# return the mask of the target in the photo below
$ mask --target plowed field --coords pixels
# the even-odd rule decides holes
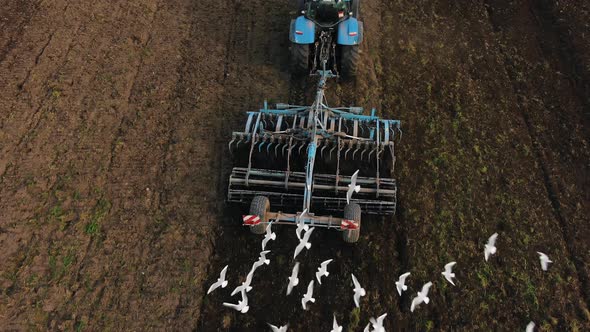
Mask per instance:
[[[316,83],[295,81],[289,73],[289,21],[295,14],[291,1],[185,0],[106,1],[14,0],[0,6],[0,330],[267,331],[267,323],[290,326],[293,331],[329,331],[334,314],[346,330],[362,330],[370,318],[386,312],[385,329],[416,331],[521,331],[531,319],[543,331],[590,331],[590,4],[583,0],[462,1],[442,0],[363,0],[361,13],[365,28],[361,71],[355,83],[329,81],[329,105],[376,107],[380,116],[402,120],[403,138],[397,146],[396,180],[399,186],[398,212],[391,218],[364,218],[359,244],[345,245],[336,231],[315,230],[311,249],[301,255],[300,284],[289,297],[284,295],[292,265],[292,252],[297,242],[293,228],[276,228],[277,240],[269,244],[271,264],[257,269],[249,296],[250,312],[243,314],[222,306],[221,302],[238,302],[228,294],[242,281],[260,250],[260,239],[241,226],[240,216],[246,209],[224,203],[231,163],[227,144],[233,130],[243,127],[246,111],[256,110],[266,97],[270,102],[310,102]],[[320,261],[334,259],[309,311],[302,311],[300,300]],[[432,281],[431,302],[410,313],[411,298],[426,281]],[[354,309],[349,273],[354,273],[367,290],[359,311]],[[229,287],[204,295],[224,265],[228,267]],[[485,263],[482,245],[493,232],[498,232],[498,253]],[[451,286],[440,275],[445,263],[456,260],[457,286]],[[411,271],[408,292],[399,297],[394,283],[400,273]],[[537,251],[546,252],[554,262],[546,273],[540,270]]]

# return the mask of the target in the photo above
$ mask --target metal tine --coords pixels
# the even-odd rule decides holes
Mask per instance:
[[[232,152],[232,148],[231,147],[235,140],[236,140],[235,135],[231,141],[230,141],[228,146],[230,154]]]
[[[274,144],[274,138],[271,137],[270,143],[268,144],[266,150],[268,155],[269,153],[270,155],[270,151],[269,151],[271,146]]]
[[[362,162],[363,158],[363,157],[366,151],[367,151],[367,147],[368,145],[366,142],[364,145],[363,151],[361,152],[360,159]]]
[[[263,138],[263,139],[259,144],[258,148],[259,152],[262,152],[262,148],[266,142],[265,138]]]
[[[345,151],[345,158],[343,159],[347,160],[347,155],[351,149],[352,148],[352,144],[349,144],[349,148]]]
[[[285,150],[288,148],[288,144],[285,142],[282,149],[282,155],[284,158],[285,154]]]
[[[361,143],[359,142],[358,142],[352,156],[352,160],[356,159],[355,158],[356,153],[357,153],[360,148]]]
[[[376,147],[372,149],[368,156],[367,162],[368,161],[372,160],[371,159],[371,155],[375,152],[376,149],[377,151],[377,147]]]
[[[236,149],[238,149],[240,144],[243,143],[243,137],[240,137],[240,138],[236,144]]]
[[[266,114],[263,113],[260,120],[261,120],[262,128],[265,129],[266,127]]]
[[[332,148],[331,150],[330,148],[329,156],[330,161],[332,158],[332,154],[334,150],[334,148],[335,150],[337,146],[335,143],[333,147]]]
[[[300,147],[299,148],[298,152],[301,156],[301,149],[307,144],[304,142],[302,142]]]
[[[275,147],[274,152],[275,150],[275,158],[277,158],[277,151],[280,146],[281,146],[282,142],[280,142],[280,139],[279,141]]]
[[[325,159],[324,155],[324,151],[328,145],[329,144],[324,144],[320,151],[320,156],[321,154],[322,159]]]

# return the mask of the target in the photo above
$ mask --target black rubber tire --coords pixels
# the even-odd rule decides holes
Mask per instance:
[[[301,44],[291,43],[291,71],[293,75],[298,76],[303,76],[309,74],[309,62],[310,48],[310,44]]]
[[[360,52],[359,45],[341,45],[341,74],[344,79],[350,79],[356,77],[360,60]]]
[[[301,11],[303,11],[305,8],[305,0],[295,0],[297,11],[297,15],[300,15]]]
[[[361,209],[359,205],[355,203],[351,203],[346,205],[344,209],[344,219],[353,220],[358,223],[358,229],[354,230],[346,230],[342,232],[342,236],[345,243],[356,243],[359,239],[360,235],[361,219]]]
[[[359,19],[360,17],[360,1],[362,0],[353,0],[352,3],[351,10],[353,14],[351,15],[355,18]]]
[[[268,213],[270,210],[270,203],[268,198],[264,196],[255,196],[252,201],[250,206],[249,215],[257,215],[261,219],[261,223],[257,225],[250,227],[250,231],[255,234],[264,234],[266,230],[268,218]]]

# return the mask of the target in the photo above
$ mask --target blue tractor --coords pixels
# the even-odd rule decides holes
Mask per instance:
[[[360,0],[297,0],[297,7],[299,16],[291,21],[290,31],[291,51],[291,69],[293,74],[298,75],[312,74],[321,69],[322,63],[326,62],[328,68],[336,75],[346,78],[352,78],[356,76],[360,56],[359,47],[363,39],[363,23],[359,21],[360,7]]]

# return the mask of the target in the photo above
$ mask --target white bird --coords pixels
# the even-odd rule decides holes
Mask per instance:
[[[406,290],[407,290],[408,287],[405,283],[406,278],[412,273],[408,272],[399,276],[399,280],[395,282],[398,293],[401,297],[402,292]]]
[[[356,307],[360,307],[359,301],[361,297],[366,295],[366,292],[364,288],[362,288],[356,277],[355,277],[353,273],[352,275],[351,273],[354,286],[354,294],[353,298],[356,305]]]
[[[270,251],[271,250],[268,250],[260,252],[260,255],[258,261],[254,262],[253,267],[252,267],[254,270],[261,266],[265,264],[268,265],[270,264],[270,259],[267,259],[266,256]]]
[[[317,278],[319,284],[321,284],[321,278],[322,276],[326,276],[326,278],[329,274],[329,272],[327,270],[327,265],[334,259],[330,259],[321,263],[320,267],[318,267],[318,270],[315,275],[316,275],[316,280]]]
[[[539,255],[541,266],[543,271],[547,271],[549,262],[550,263],[553,263],[553,261],[551,261],[547,255],[541,252],[537,252]]]
[[[526,327],[526,332],[533,332],[535,327],[535,323],[532,321],[528,323]]]
[[[276,233],[275,233],[271,231],[271,227],[272,223],[269,223],[266,228],[266,232],[263,240],[262,241],[262,250],[264,251],[268,241],[273,240],[273,241],[276,240]]]
[[[495,246],[496,239],[498,235],[498,233],[494,233],[488,240],[487,244],[485,246],[484,252],[485,260],[488,261],[489,256],[495,254],[497,250]]]
[[[225,301],[223,304],[224,306],[232,308],[242,313],[246,313],[249,310],[248,301],[245,288],[241,290],[242,300],[238,301],[238,304],[226,303]]]
[[[248,292],[252,289],[251,284],[254,272],[256,268],[254,265],[251,270],[249,272],[247,276],[245,281],[239,286],[234,289],[231,294],[231,296],[234,296],[235,294],[244,290]]]
[[[272,332],[287,332],[288,324],[280,327],[275,326],[271,324],[267,324],[271,327]]]
[[[455,277],[455,273],[452,272],[452,267],[457,263],[453,261],[445,265],[445,271],[441,273],[446,279],[449,282],[453,285],[455,286],[455,285],[452,279],[453,278]]]
[[[338,325],[335,315],[334,314],[333,323],[333,327],[331,331],[329,332],[342,332],[343,327]]]
[[[307,209],[306,209],[296,218],[297,223],[296,234],[298,239],[301,240],[301,233],[302,231],[306,231],[307,232],[309,228],[309,226],[304,223],[303,218],[307,213]]]
[[[417,293],[417,296],[412,300],[411,307],[411,312],[413,312],[416,306],[417,306],[422,303],[424,303],[428,304],[430,300],[428,297],[428,293],[431,286],[432,286],[432,282],[427,282],[429,283],[424,284],[421,291]]]
[[[358,169],[351,177],[351,182],[348,186],[348,190],[346,196],[347,200],[347,204],[350,204],[350,199],[352,196],[353,192],[359,193],[358,192],[360,191],[361,187],[360,185],[356,185],[357,178],[359,171]]]
[[[385,327],[384,329],[383,322],[384,320],[387,315],[387,313],[384,314],[380,316],[376,319],[372,317],[370,319],[370,323],[372,324],[373,330],[375,332],[385,332]]]
[[[309,237],[310,237],[314,229],[313,227],[304,233],[302,240],[300,238],[300,242],[297,246],[294,253],[294,259],[296,258],[298,254],[302,251],[305,246],[306,249],[310,249],[311,245],[309,241]]]
[[[306,304],[311,301],[311,302],[315,303],[315,298],[311,297],[313,296],[313,292],[314,282],[312,279],[308,285],[307,292],[308,293],[305,293],[301,301],[303,309],[306,310],[307,310]]]
[[[294,266],[290,277],[288,277],[289,281],[289,283],[287,289],[287,295],[291,295],[290,294],[294,286],[297,286],[299,282],[298,276],[299,266],[299,262],[296,262]]]
[[[227,286],[228,282],[225,278],[226,278],[226,274],[228,266],[227,264],[222,270],[219,277],[216,282],[212,284],[208,290],[207,294],[211,293],[213,291],[219,287],[225,288]]]

